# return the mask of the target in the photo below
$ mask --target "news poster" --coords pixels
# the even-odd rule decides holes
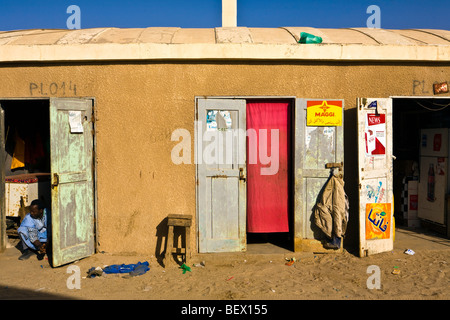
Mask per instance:
[[[365,125],[365,132],[366,156],[385,155],[386,151],[386,127],[385,114],[367,114]]]

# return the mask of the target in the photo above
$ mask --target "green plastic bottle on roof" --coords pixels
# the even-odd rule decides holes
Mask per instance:
[[[300,39],[298,42],[298,43],[307,44],[315,44],[322,43],[322,38],[305,32],[301,32],[300,35]]]

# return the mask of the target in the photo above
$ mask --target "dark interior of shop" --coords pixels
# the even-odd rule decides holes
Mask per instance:
[[[48,100],[5,100],[0,103],[4,113],[4,135],[5,147],[2,152],[4,164],[5,188],[5,202],[7,234],[11,238],[17,238],[17,228],[29,210],[28,206],[34,198],[40,199],[46,208],[50,206],[50,186],[49,182],[50,172],[50,144],[49,107]]]
[[[404,217],[404,202],[402,198],[402,190],[404,190],[404,178],[416,176],[419,172],[420,166],[421,130],[423,129],[446,128],[450,128],[450,99],[446,98],[393,98],[393,155],[395,156],[393,173],[395,216],[397,226],[407,226],[407,222]],[[444,230],[431,222],[427,227]]]

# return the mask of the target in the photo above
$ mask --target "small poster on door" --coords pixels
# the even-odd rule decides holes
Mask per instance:
[[[230,112],[228,111],[208,110],[207,113],[206,117],[206,121],[207,131],[214,131],[218,130],[221,131],[225,131],[232,128],[232,121]]]
[[[307,100],[307,126],[342,126],[342,109],[343,105],[342,101],[329,101],[325,100],[323,101]]]
[[[367,203],[366,206],[366,219],[365,224],[366,236],[366,240],[381,239],[390,239],[391,215],[391,203]]]
[[[385,155],[386,141],[386,131],[385,114],[367,114],[365,125],[365,134],[366,154],[367,156],[380,155]]]
[[[76,111],[70,110],[69,113],[69,121],[71,133],[83,133],[83,128],[81,111]]]

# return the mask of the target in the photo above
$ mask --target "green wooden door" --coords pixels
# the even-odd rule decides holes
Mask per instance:
[[[59,266],[90,255],[94,253],[94,196],[93,173],[93,134],[92,111],[92,101],[84,99],[71,99],[51,98],[50,103],[50,128],[52,195],[51,216],[52,266]]]

